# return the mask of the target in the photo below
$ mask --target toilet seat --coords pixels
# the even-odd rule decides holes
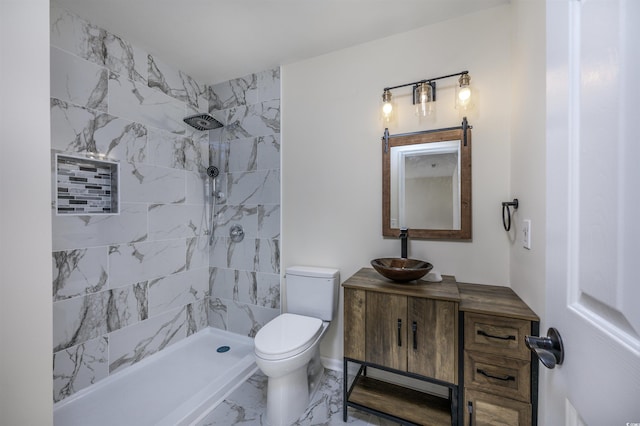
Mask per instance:
[[[272,360],[284,359],[297,355],[310,347],[321,334],[323,322],[318,318],[309,317],[295,314],[284,313],[272,320],[259,330],[255,337],[254,343],[256,355],[263,359]]]

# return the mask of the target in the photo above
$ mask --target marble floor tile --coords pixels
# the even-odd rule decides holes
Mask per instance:
[[[350,408],[348,420],[345,424],[342,419],[342,373],[330,370],[325,370],[325,374],[320,386],[307,409],[293,426],[329,426],[336,425],[364,426],[368,425],[383,426],[394,426],[398,424],[382,418]],[[266,413],[267,378],[259,371],[233,392],[205,418],[197,426],[215,426],[252,425],[267,426]]]

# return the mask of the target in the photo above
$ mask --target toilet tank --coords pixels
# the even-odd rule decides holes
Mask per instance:
[[[332,268],[315,267],[305,266],[296,266],[287,268],[285,273],[286,283],[286,300],[287,312],[292,313],[319,318],[325,321],[331,321],[338,304],[339,270]]]

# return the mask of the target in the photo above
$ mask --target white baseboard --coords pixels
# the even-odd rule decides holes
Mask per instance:
[[[343,361],[340,359],[336,359],[324,357],[321,357],[321,362],[324,367],[328,369],[340,372],[344,371],[343,370]]]
[[[324,367],[331,370],[339,372],[343,372],[344,368],[344,364],[342,359],[336,359],[321,357],[321,362]],[[349,376],[355,376],[360,368],[360,365],[353,362],[349,364]]]

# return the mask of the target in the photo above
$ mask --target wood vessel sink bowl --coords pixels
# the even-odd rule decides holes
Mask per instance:
[[[434,267],[429,263],[421,260],[402,258],[379,258],[371,261],[371,264],[376,271],[386,278],[390,279],[397,282],[405,282],[417,280],[426,275]]]

